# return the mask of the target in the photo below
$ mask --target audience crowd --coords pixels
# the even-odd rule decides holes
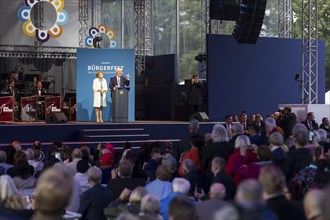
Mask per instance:
[[[125,143],[121,151],[115,150],[112,144],[100,144],[93,149],[86,145],[73,149],[59,142],[55,142],[45,150],[40,141],[35,141],[30,148],[22,149],[19,142],[15,141],[0,151],[0,219],[15,219],[50,220],[69,219],[68,213],[74,214],[84,220],[132,220],[136,219],[157,220],[250,220],[330,220],[330,127],[328,118],[324,117],[320,126],[315,122],[314,112],[308,112],[305,120],[300,123],[290,107],[286,107],[281,111],[275,112],[264,119],[260,114],[248,115],[244,112],[237,116],[227,115],[225,123],[215,124],[209,134],[199,134],[199,121],[191,119],[186,137],[182,138],[180,146],[174,149],[170,143],[143,143],[139,150],[134,150],[129,142]]]

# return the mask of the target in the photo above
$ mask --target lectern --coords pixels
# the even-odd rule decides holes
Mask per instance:
[[[112,101],[113,107],[113,122],[118,123],[124,123],[128,122],[128,105],[129,87],[125,87],[121,88],[117,88],[116,90],[114,90],[112,95],[113,99]]]

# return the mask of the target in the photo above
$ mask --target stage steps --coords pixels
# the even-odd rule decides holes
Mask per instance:
[[[126,141],[130,141],[130,142],[139,140],[138,141],[140,142],[145,141],[150,139],[150,133],[146,132],[144,128],[140,127],[134,127],[136,128],[128,127],[124,127],[120,128],[95,128],[83,129],[79,130],[79,136],[81,141],[92,142],[103,142],[116,143],[120,142],[124,143]]]

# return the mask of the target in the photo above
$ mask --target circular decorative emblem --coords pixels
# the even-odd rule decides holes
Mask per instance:
[[[36,39],[41,42],[47,42],[50,38],[50,37],[54,38],[58,38],[62,35],[63,29],[62,25],[65,25],[68,21],[68,13],[63,9],[64,7],[64,0],[25,0],[25,6],[22,6],[18,11],[18,16],[21,21],[24,22],[22,29],[24,34],[31,37],[36,36]],[[53,6],[56,12],[56,20],[53,26],[46,30],[42,30],[42,29],[36,27],[33,23],[31,17],[31,12],[33,8],[37,4],[42,2],[45,2],[50,3],[51,6]]]
[[[102,37],[101,34],[104,36],[105,35],[108,39],[110,43],[109,48],[117,48],[118,46],[118,44],[116,40],[115,41],[116,33],[113,28],[108,28],[104,25],[102,24],[97,27],[98,28],[94,27],[90,28],[89,31],[89,37],[88,35],[85,39],[85,44],[87,47],[94,48],[93,41],[94,39],[98,37]]]
[[[122,94],[123,96],[124,92],[122,90],[119,92],[121,96]]]

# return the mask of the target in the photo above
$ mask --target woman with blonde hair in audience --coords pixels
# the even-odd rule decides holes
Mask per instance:
[[[130,189],[125,188],[120,195],[119,198],[112,202],[108,207],[104,209],[104,215],[109,219],[115,219],[121,213],[125,212],[130,213],[134,215],[138,215],[140,212],[140,205],[143,198],[147,193],[146,189],[144,187],[138,186],[132,191],[128,190]]]
[[[9,196],[16,194],[18,194],[18,191],[14,183],[12,178],[8,175],[3,175],[1,176],[0,177],[0,201],[3,205],[5,201]]]

